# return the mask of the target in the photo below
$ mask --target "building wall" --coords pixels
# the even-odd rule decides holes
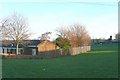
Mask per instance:
[[[2,48],[1,46],[0,49],[0,53],[3,53]]]
[[[2,49],[2,53],[5,53],[16,54],[16,48],[7,47],[3,47]],[[23,49],[24,48],[19,48],[18,50],[18,54],[21,54]]]
[[[24,52],[21,54],[27,55],[37,55],[38,53],[38,48],[36,47],[26,47],[28,48],[24,48]],[[35,54],[34,54],[33,50],[35,50]]]
[[[38,48],[38,52],[42,52],[47,51],[59,49],[60,48],[51,42],[49,41],[44,41],[37,46]]]

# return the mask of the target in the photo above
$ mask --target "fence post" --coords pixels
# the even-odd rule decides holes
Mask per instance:
[[[63,52],[62,49],[60,49],[60,53],[62,56]]]

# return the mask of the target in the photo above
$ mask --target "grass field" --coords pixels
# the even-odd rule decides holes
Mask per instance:
[[[3,73],[3,78],[117,78],[118,76],[118,56],[117,52],[118,48],[117,44],[97,44],[92,46],[92,50],[93,51],[89,52],[75,56],[61,57],[57,58],[45,59],[5,59],[1,62],[3,62],[2,66],[3,70],[2,75]]]

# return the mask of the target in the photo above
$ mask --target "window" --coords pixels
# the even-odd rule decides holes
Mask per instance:
[[[4,49],[4,53],[7,53],[7,49],[5,47]]]
[[[21,49],[18,49],[18,54],[21,54]]]
[[[7,49],[7,52],[10,53],[11,53],[11,49]]]

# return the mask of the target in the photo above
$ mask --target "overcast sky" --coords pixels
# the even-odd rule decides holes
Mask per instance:
[[[54,39],[55,39],[56,31],[57,27],[66,26],[73,25],[71,24],[78,23],[85,26],[89,33],[92,38],[109,38],[110,35],[114,36],[118,31],[118,4],[117,0],[113,0],[105,1],[97,2],[97,0],[89,0],[89,2],[87,2],[87,0],[83,2],[84,1],[79,1],[77,0],[73,2],[73,0],[68,1],[68,0],[63,1],[59,2],[55,1],[55,0],[51,2],[47,0],[45,1],[39,1],[37,0],[28,2],[27,0],[25,3],[25,0],[20,2],[14,2],[14,0],[10,1],[12,2],[7,2],[7,0],[3,1],[1,1],[0,6],[0,11],[2,12],[0,15],[0,19],[4,19],[3,18],[12,14],[15,12],[16,12],[26,17],[27,17],[29,23],[30,31],[34,34],[29,38],[33,39],[37,39],[42,33],[50,31],[51,33],[52,31],[51,40]]]

